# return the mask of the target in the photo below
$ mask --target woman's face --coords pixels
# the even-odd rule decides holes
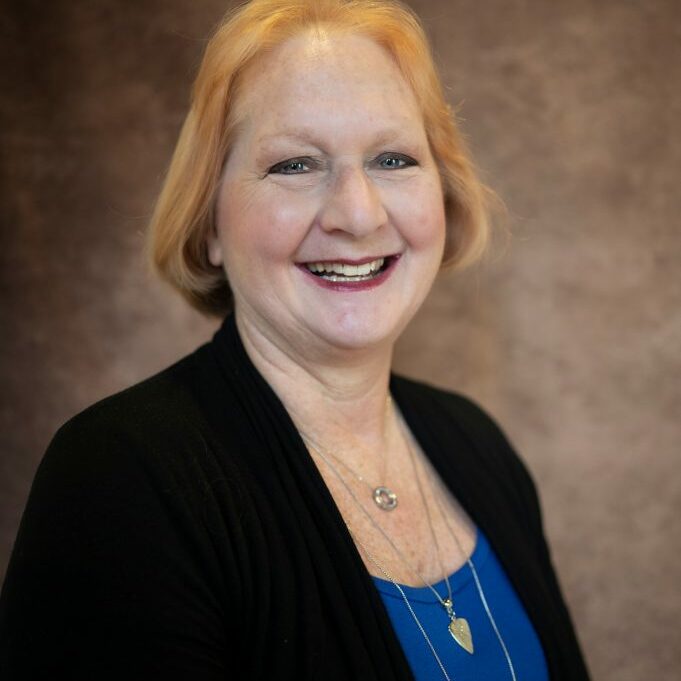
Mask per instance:
[[[342,350],[390,346],[419,307],[430,288],[442,258],[445,236],[445,218],[439,173],[429,148],[420,111],[411,89],[383,49],[362,35],[325,38],[302,36],[292,39],[252,67],[246,77],[239,105],[246,114],[227,159],[217,199],[216,233],[208,238],[209,261],[226,269],[239,322],[277,342],[304,354],[322,348]]]

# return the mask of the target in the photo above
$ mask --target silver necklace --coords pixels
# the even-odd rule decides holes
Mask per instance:
[[[406,606],[417,626],[423,636],[446,680],[451,681],[451,680],[441,660],[427,634],[424,628],[413,609],[404,591],[399,583],[378,563],[370,552],[366,548],[362,542],[355,536],[347,525],[346,525],[354,541],[358,544],[373,563],[396,588],[401,595]]]
[[[494,631],[501,648],[503,652],[508,666],[512,681],[517,681],[512,659],[494,618],[481,585],[477,571],[473,562],[469,556],[466,561],[472,573],[480,599],[482,603],[489,621]],[[439,509],[444,519],[450,533],[462,553],[463,553],[458,538],[454,532],[446,515],[443,510],[442,503],[437,494],[433,495],[436,500]]]
[[[381,510],[388,511],[394,510],[398,504],[398,498],[396,493],[390,488],[383,484],[376,486],[372,485],[361,475],[354,470],[345,462],[328,450],[325,452],[363,484],[369,488],[375,503]],[[320,451],[320,446],[308,435],[302,431],[299,431],[304,441],[317,451]],[[385,453],[381,458],[381,478],[384,482],[387,478],[387,463]],[[392,399],[389,394],[386,401],[386,410],[390,410],[392,405]]]
[[[374,502],[381,510],[390,511],[396,508],[398,503],[398,498],[396,493],[391,489],[385,485],[373,486],[341,459],[328,450],[324,451],[359,480],[363,484],[367,486],[371,492]],[[301,432],[302,439],[312,448],[320,454],[320,446],[306,434]]]
[[[501,634],[489,606],[476,569],[472,559],[466,555],[445,511],[439,494],[431,490],[431,495],[435,500],[439,511],[444,520],[450,534],[462,555],[466,557],[466,562],[473,576],[481,602],[502,650],[508,666],[512,681],[517,681],[515,671],[509,651]],[[419,475],[417,474],[414,455],[406,428],[404,425],[404,435],[410,455],[418,487],[426,508],[428,523],[438,551],[438,561],[440,558],[439,546],[434,530],[429,508],[425,501],[425,497]]]
[[[451,597],[451,589],[448,578],[445,572],[445,580],[448,591],[448,599],[442,599],[438,593],[409,562],[383,529],[374,520],[348,484],[319,448],[312,442],[307,439],[310,445],[328,466],[344,487],[355,503],[365,515],[373,526],[379,531],[403,562],[434,594],[440,604],[444,606],[450,619],[450,626],[453,618],[459,620],[464,618],[456,618]],[[348,530],[353,539],[363,550],[367,556],[385,577],[395,586],[433,655],[446,681],[451,681],[449,676],[426,631],[418,618],[401,586],[375,558],[353,532],[347,523],[345,523]],[[466,557],[466,562],[471,570],[478,593],[488,618],[503,651],[508,665],[512,681],[517,681],[510,655],[489,607],[486,597],[473,562],[470,557]],[[447,518],[437,494],[434,494],[440,512],[443,516],[448,529],[462,554],[465,555],[460,543]],[[414,469],[415,465],[414,454],[407,435],[406,441]],[[429,527],[434,536],[434,531],[427,506]],[[425,499],[418,474],[417,479],[422,499]],[[459,645],[464,646],[458,641],[450,627],[450,632]]]
[[[434,587],[426,581],[420,573],[408,560],[383,529],[371,516],[356,496],[349,485],[326,457],[323,452],[314,445],[312,447],[337,477],[356,504],[367,517],[376,530],[377,529],[406,566],[413,572],[434,595],[445,610],[449,619],[448,629],[456,643],[469,653],[473,654],[473,644],[469,625],[466,619],[457,616],[454,608],[451,588],[448,577],[444,575],[448,593],[448,597],[443,599]],[[383,573],[387,574],[377,561],[367,553],[367,554]],[[389,577],[390,581],[403,593],[399,584]],[[422,624],[417,620],[418,627],[423,631]],[[438,561],[443,572],[441,561],[438,554]],[[433,648],[428,638],[426,637],[429,647]],[[348,525],[348,529],[353,537],[355,537]],[[410,612],[413,612],[410,606]],[[359,544],[364,548],[363,544]]]
[[[415,456],[406,429],[403,433],[411,461],[412,467],[421,499],[426,511],[426,515],[431,536],[436,548],[436,553],[441,573],[444,575],[449,597],[441,602],[450,618],[448,628],[454,640],[472,655],[474,650],[472,635],[468,621],[464,618],[456,616],[453,609],[452,592],[448,576],[441,559],[441,550],[438,538],[435,532],[430,511],[418,472],[415,460]],[[456,544],[462,556],[466,556],[457,538]]]

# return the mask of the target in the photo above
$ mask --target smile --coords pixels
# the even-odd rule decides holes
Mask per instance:
[[[396,254],[377,257],[369,257],[359,260],[339,260],[311,261],[297,264],[297,267],[306,274],[310,281],[327,290],[345,293],[371,290],[383,285],[391,276],[402,254]]]
[[[304,265],[310,272],[323,279],[332,282],[357,282],[368,281],[379,275],[386,265],[387,258],[382,257],[360,264],[352,264],[336,262],[321,262],[307,263]]]

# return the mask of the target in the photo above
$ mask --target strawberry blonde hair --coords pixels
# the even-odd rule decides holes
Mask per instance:
[[[191,94],[191,103],[150,222],[148,251],[152,266],[196,308],[209,315],[224,316],[232,307],[231,293],[223,268],[211,265],[208,259],[206,237],[214,227],[215,202],[222,170],[239,123],[238,96],[240,89],[248,87],[248,80],[241,78],[245,68],[256,59],[303,32],[319,28],[328,33],[352,33],[368,37],[387,51],[413,90],[421,108],[426,134],[442,180],[447,233],[443,265],[462,267],[475,261],[484,251],[489,239],[488,199],[493,195],[479,180],[443,91],[426,35],[420,21],[410,9],[395,0],[253,0],[228,12],[214,32],[206,48]]]

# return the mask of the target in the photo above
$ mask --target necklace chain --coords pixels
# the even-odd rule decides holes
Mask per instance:
[[[348,524],[344,521],[349,532],[355,542],[360,546],[371,561],[397,589],[401,595],[407,608],[424,638],[444,676],[447,681],[451,680],[439,656],[419,619],[413,609],[406,595],[400,585],[374,557],[354,533]],[[358,499],[350,487],[337,470],[326,458],[322,452],[313,445],[312,446],[345,488],[354,501],[388,542],[395,552],[435,595],[438,601],[442,604],[442,599],[437,592],[404,557],[402,553],[385,532],[373,519]]]
[[[421,499],[426,512],[431,537],[436,548],[436,554],[441,573],[443,574],[447,589],[449,603],[453,604],[452,593],[451,587],[447,573],[442,563],[440,545],[433,527],[432,519],[430,511],[417,469],[413,449],[409,440],[408,434],[404,431],[405,442],[406,442],[414,474]],[[465,556],[458,539],[456,543],[461,553]]]
[[[301,433],[304,440],[324,461],[371,523],[376,528],[407,567],[433,592],[439,603],[445,607],[450,618],[455,619],[451,588],[448,577],[441,561],[439,542],[433,526],[431,514],[427,504],[421,481],[417,471],[414,454],[404,425],[404,435],[420,494],[426,510],[429,527],[436,549],[438,560],[448,591],[448,599],[443,599],[438,593],[409,562],[383,529],[373,518],[335,467],[327,458],[318,445],[307,436]],[[354,541],[360,546],[371,561],[398,590],[406,606],[432,653],[446,681],[451,680],[425,629],[418,618],[401,586],[367,549],[363,542],[353,533],[349,525],[345,523],[348,530]],[[470,557],[466,557],[466,562],[473,576],[476,587],[487,616],[503,651],[510,673],[512,681],[517,681],[513,664],[509,653],[489,606],[473,562]],[[447,517],[438,494],[434,493],[434,497],[448,530],[462,555],[466,556],[460,542]],[[326,453],[341,463],[330,451]],[[355,473],[356,477],[364,482],[362,478]]]
[[[425,630],[413,609],[402,587],[390,574],[384,567],[380,565],[359,539],[354,534],[348,526],[348,530],[353,538],[361,547],[372,562],[397,589],[401,595],[404,602],[407,608],[424,638],[445,678],[447,681],[451,680],[439,656]]]
[[[367,486],[371,492],[375,503],[381,510],[390,511],[397,507],[398,501],[397,495],[393,490],[382,484],[376,487],[373,486],[341,459],[328,450],[323,451],[341,465],[361,482]],[[321,455],[322,449],[309,435],[299,431],[304,441],[313,449]]]
[[[375,503],[381,510],[388,511],[394,510],[398,504],[398,496],[394,491],[385,485],[387,478],[387,458],[385,454],[385,448],[382,448],[380,478],[381,484],[377,486],[371,485],[363,476],[358,473],[339,457],[329,450],[323,450],[339,464],[359,480],[360,482],[368,487]],[[299,430],[300,434],[307,444],[319,453],[324,449],[317,444],[316,440],[300,429]],[[392,412],[392,398],[389,393],[386,399],[386,418],[389,412]],[[385,422],[383,435],[385,440]]]
[[[355,503],[362,511],[371,523],[380,533],[403,562],[424,584],[427,587],[433,592],[439,602],[444,606],[444,602],[438,593],[425,579],[415,567],[411,565],[400,549],[396,545],[382,527],[377,523],[359,500],[352,489],[336,469],[326,457],[324,453],[308,440],[306,440],[328,466],[344,487]]]
[[[512,660],[489,606],[473,562],[464,551],[457,535],[450,524],[450,520],[445,512],[441,498],[437,492],[433,491],[432,496],[435,500],[439,511],[449,532],[462,555],[466,557],[466,562],[473,576],[478,593],[488,618],[504,654],[513,681],[517,681]],[[409,434],[406,429],[404,425],[404,436],[408,447],[417,484],[425,507],[432,536],[436,545],[438,561],[440,561],[440,547],[434,529],[431,515],[425,497],[420,478],[417,472],[413,450],[409,438]],[[445,571],[440,562],[441,569],[444,574],[451,601],[451,590],[448,578]]]
[[[469,556],[466,560],[474,579],[478,593],[489,621],[493,629],[504,654],[510,673],[512,681],[517,681],[512,659],[489,606],[476,569],[474,564]],[[437,495],[434,495],[439,508],[440,512],[444,519],[450,534],[461,551],[461,546],[458,539],[451,526],[449,520],[444,512],[441,502]]]

